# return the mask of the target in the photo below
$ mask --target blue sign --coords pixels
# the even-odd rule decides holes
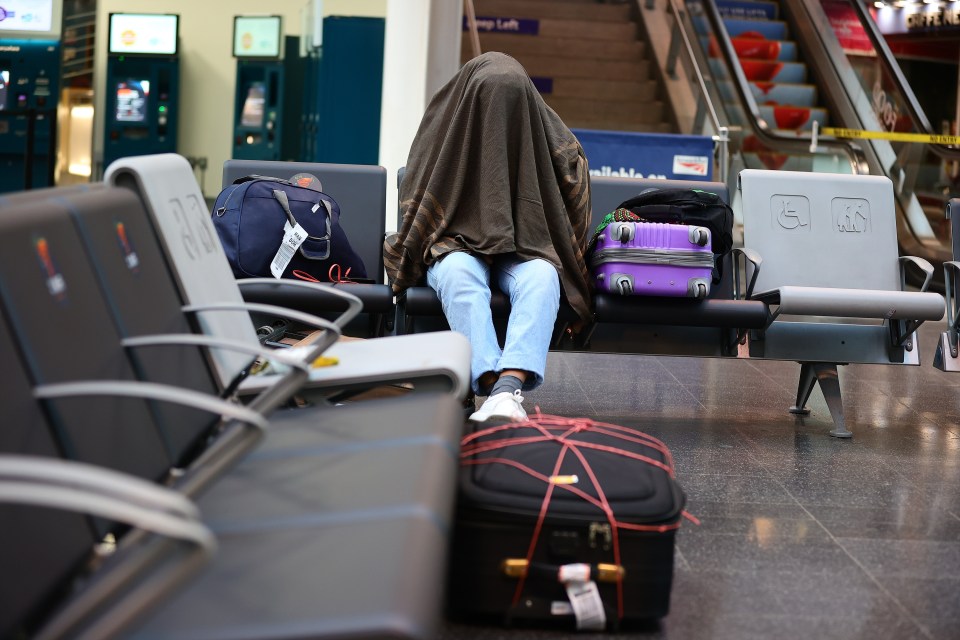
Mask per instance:
[[[528,35],[538,35],[539,31],[539,20],[508,17],[484,16],[477,16],[476,21],[477,31],[482,32],[508,33]],[[469,20],[467,16],[464,16],[463,25],[463,31],[469,31]]]
[[[590,175],[683,180],[695,180],[708,181],[712,179],[713,143],[712,137],[702,136],[574,129],[574,133],[584,149],[589,165]]]

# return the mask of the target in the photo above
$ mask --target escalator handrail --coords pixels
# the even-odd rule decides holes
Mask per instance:
[[[778,150],[793,150],[809,153],[810,140],[804,137],[786,136],[776,133],[762,117],[739,62],[734,48],[714,0],[698,0],[709,22],[728,72],[733,80],[735,90],[748,116],[749,123],[758,139],[765,144]],[[844,155],[849,161],[853,174],[870,174],[866,156],[859,145],[847,140],[826,140],[820,139],[817,146]]]
[[[720,182],[727,183],[729,175],[730,161],[729,156],[730,128],[722,122],[710,95],[704,75],[693,48],[691,39],[682,18],[682,13],[677,0],[668,0],[672,12],[675,20],[675,30],[674,38],[679,33],[696,77],[706,111],[710,117],[713,128],[717,135],[713,138],[716,143],[715,152],[717,156],[717,177]]]
[[[924,111],[912,90],[901,69],[874,19],[870,14],[865,4],[856,0],[848,3],[854,7],[860,22],[863,27],[887,74],[893,81],[903,100],[912,120],[921,133],[936,135]],[[927,143],[930,149],[937,155],[942,158],[954,160],[960,159],[960,148],[954,148],[935,143]]]

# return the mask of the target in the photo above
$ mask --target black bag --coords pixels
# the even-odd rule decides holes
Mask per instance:
[[[711,232],[714,254],[721,255],[727,253],[733,246],[732,234],[734,217],[731,207],[719,196],[711,192],[695,189],[649,189],[621,203],[618,208],[628,209],[648,222],[664,222],[707,227]]]
[[[235,277],[272,277],[271,264],[276,258],[282,267],[282,277],[297,277],[324,282],[332,281],[365,279],[367,275],[362,261],[352,248],[339,222],[340,208],[333,198],[320,191],[278,178],[253,175],[238,179],[220,193],[214,205],[213,221]],[[285,226],[288,222],[291,228],[298,224],[308,235],[296,249],[285,243]],[[279,259],[282,245],[284,254]]]
[[[633,429],[587,420],[538,415],[525,422],[483,427],[463,439],[457,511],[452,547],[448,609],[453,617],[545,622],[585,628],[616,627],[619,622],[657,619],[668,612],[673,570],[674,540],[686,499],[674,477],[671,454],[661,442]],[[561,571],[579,573],[585,569],[559,567],[587,563],[597,593],[589,594],[595,605],[574,615],[582,579],[561,583]],[[605,500],[612,517],[600,506]]]
[[[731,207],[717,194],[697,189],[654,189],[646,190],[620,204],[619,209],[626,209],[638,215],[642,221],[680,224],[706,227],[711,231],[712,249],[715,256],[714,282],[719,282],[721,274],[722,256],[731,250],[733,246],[732,236],[734,216]]]

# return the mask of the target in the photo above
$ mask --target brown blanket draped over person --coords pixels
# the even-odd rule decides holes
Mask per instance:
[[[435,95],[426,110],[409,155],[400,194],[402,221],[399,231],[384,242],[384,264],[395,293],[420,282],[429,266],[447,252],[465,250],[481,256],[515,252],[522,259],[542,258],[557,267],[565,297],[583,321],[589,320],[589,277],[584,258],[591,207],[587,159],[577,139],[541,97],[519,62],[503,53],[486,53],[466,63],[457,75]]]

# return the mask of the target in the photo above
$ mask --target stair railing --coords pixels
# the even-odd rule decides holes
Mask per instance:
[[[747,120],[758,140],[765,145],[778,151],[811,154],[810,139],[793,135],[788,136],[777,133],[763,118],[739,62],[732,42],[727,32],[718,8],[713,0],[697,0],[709,24],[740,103],[747,115]],[[858,144],[847,140],[828,140],[820,139],[817,144],[817,150],[822,149],[831,154],[846,158],[853,174],[869,174],[870,170],[866,155]]]
[[[697,60],[690,38],[683,20],[681,11],[677,0],[669,0],[670,10],[674,17],[674,29],[671,40],[665,71],[672,78],[676,78],[676,66],[679,55],[679,47],[681,40],[691,64],[691,69],[695,76],[701,93],[698,103],[698,115],[705,109],[713,126],[713,130],[717,132],[713,139],[716,145],[717,161],[717,178],[719,182],[727,183],[730,163],[730,129],[721,120],[711,98],[704,75]],[[694,128],[699,130],[699,125]]]
[[[482,52],[477,28],[475,7],[472,0],[464,0],[464,10],[467,16],[468,26],[473,54],[473,58],[480,56]]]

